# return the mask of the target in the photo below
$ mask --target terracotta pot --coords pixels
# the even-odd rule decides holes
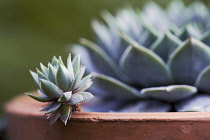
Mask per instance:
[[[71,120],[67,123],[66,127],[61,121],[58,121],[54,124],[50,126],[49,122],[40,110],[44,104],[36,101],[32,99],[25,95],[23,95],[14,99],[7,104],[5,108],[6,110],[8,122],[8,132],[9,140],[64,140],[68,139],[75,140],[206,140],[210,139],[210,112],[206,112],[172,113],[87,113],[81,112],[73,113]]]

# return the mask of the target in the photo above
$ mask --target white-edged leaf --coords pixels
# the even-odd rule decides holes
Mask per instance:
[[[39,78],[37,74],[34,72],[30,70],[30,73],[34,81],[38,88],[40,88],[39,82]]]
[[[133,84],[137,85],[141,87],[148,87],[155,86],[168,85],[171,81],[170,73],[167,66],[162,59],[153,52],[150,50],[140,45],[136,42],[124,34],[122,34],[122,37],[126,40],[132,45],[126,49],[120,60],[120,66],[125,74],[129,77]]]
[[[73,93],[70,99],[67,103],[71,105],[75,105],[80,103],[84,101],[82,96],[76,93],[74,95]]]
[[[184,84],[193,85],[196,79],[200,72],[210,64],[210,48],[198,40],[193,38],[189,38],[189,39],[179,46],[172,54],[168,62],[171,70],[174,81],[178,84]]]
[[[150,98],[164,101],[169,102],[176,102],[181,100],[186,99],[196,94],[197,92],[197,88],[192,86],[184,85],[170,85],[172,86],[161,87],[157,87],[145,88],[141,90],[141,94],[147,98]]]
[[[183,101],[175,105],[175,107],[176,111],[181,112],[203,112],[210,111],[210,95],[200,94],[196,96],[189,99]]]
[[[129,101],[134,100],[141,99],[141,98],[138,93],[138,91],[134,88],[118,80],[108,76],[100,74],[94,73],[93,74],[93,84],[90,88],[91,93],[92,93],[95,95],[101,96],[105,98],[113,98],[116,100],[125,101],[125,100]]]
[[[72,92],[71,91],[63,93],[59,99],[58,98],[58,102],[64,102],[68,101],[71,97],[72,96]]]
[[[50,108],[44,113],[47,114],[48,114],[56,112],[61,106],[63,104],[56,102],[54,102]]]
[[[68,91],[70,88],[73,82],[73,78],[69,71],[68,70],[64,65],[60,64],[59,63],[58,69],[56,75],[56,83],[58,87],[64,91]]]
[[[83,102],[86,102],[92,99],[93,97],[94,99],[94,95],[93,95],[89,92],[78,92],[80,93],[75,93],[81,95],[83,98]]]
[[[209,66],[205,68],[205,69],[201,71],[196,80],[195,85],[197,88],[205,93],[206,93],[210,94],[210,64]]]
[[[41,97],[33,94],[27,93],[25,93],[25,94],[34,99],[41,102],[49,102],[53,101],[53,99],[48,97]]]
[[[49,97],[54,99],[58,99],[62,93],[62,90],[57,87],[56,85],[49,81],[42,79],[40,79],[40,83],[42,92]]]
[[[73,59],[72,63],[74,74],[75,75],[76,75],[78,70],[79,70],[80,66],[80,55],[76,55]]]
[[[57,70],[50,64],[48,66],[49,70],[48,79],[55,84],[56,84],[56,80],[55,82]]]
[[[69,54],[68,58],[67,58],[67,68],[70,73],[70,74],[72,78],[74,80],[74,77],[76,77],[74,76],[74,69],[73,69],[72,61],[71,61],[71,54]],[[75,75],[76,75],[76,74]]]
[[[58,119],[60,116],[60,111],[59,110],[55,112],[56,113],[51,114],[50,119],[50,125],[54,124]]]
[[[70,115],[71,111],[71,106],[67,104],[63,104],[60,109],[60,118],[64,123],[66,125]]]

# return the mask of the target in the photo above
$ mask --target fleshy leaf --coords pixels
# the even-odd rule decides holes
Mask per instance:
[[[27,93],[25,93],[25,94],[34,99],[41,102],[49,102],[53,101],[53,99],[48,97],[41,97],[33,94]]]
[[[128,47],[125,51],[121,58],[120,62],[120,66],[125,74],[132,80],[133,84],[137,85],[141,87],[147,87],[163,85],[168,85],[170,82],[170,75],[167,67],[162,59],[149,49],[145,48],[137,43],[131,39],[124,36],[124,38],[133,46]]]
[[[39,79],[38,75],[34,72],[30,70],[30,74],[31,74],[33,79],[39,89]]]
[[[67,103],[71,105],[75,105],[80,103],[83,102],[83,97],[80,95],[76,93],[74,95],[73,93],[70,99]]]
[[[190,38],[186,41],[173,52],[169,60],[169,65],[172,72],[173,78],[176,84],[184,84],[193,85],[196,79],[196,78],[201,71],[210,64],[210,48],[198,40],[193,38]]]
[[[210,36],[210,30],[206,31],[208,32],[205,32],[201,38],[201,41],[207,45],[210,46],[210,38],[209,40]]]
[[[103,73],[107,75],[109,75],[113,77],[118,78],[118,68],[115,62],[107,55],[105,51],[103,51],[100,47],[93,43],[85,39],[81,39],[81,44],[85,45],[83,46],[79,45],[75,45],[72,49],[74,53],[83,55],[83,57],[81,59],[82,63],[87,66],[88,73],[89,72],[94,72]],[[101,64],[102,65],[97,65],[97,64]]]
[[[72,96],[72,92],[70,91],[71,92],[66,92],[62,94],[58,101],[59,102],[64,102],[68,101],[71,97]]]
[[[71,107],[69,106],[71,105],[63,104],[60,109],[60,118],[65,124],[66,125],[71,112]]]
[[[48,79],[55,84],[56,84],[55,78],[56,80],[56,74],[57,72],[55,68],[50,64],[48,65],[49,69]]]
[[[80,86],[82,87],[75,91],[76,92],[82,92],[88,89],[93,83],[94,82],[90,81],[88,83],[83,86]]]
[[[171,54],[174,50],[175,49],[178,47],[181,42],[181,41],[169,32],[167,32],[167,33],[157,39],[152,45],[150,49],[160,56],[166,63],[168,59]]]
[[[185,40],[189,38],[189,37],[193,37],[198,39],[202,37],[201,36],[200,32],[196,27],[191,24],[188,25],[182,29],[178,36],[179,36],[180,39],[184,41]]]
[[[160,100],[168,102],[176,102],[181,100],[186,99],[196,94],[197,92],[197,88],[192,86],[184,85],[170,85],[172,86],[162,87],[155,87],[142,89],[141,92],[142,95],[148,98],[151,98]]]
[[[206,93],[209,93],[210,95],[210,65],[203,70],[201,72],[198,76],[196,80],[195,85],[198,89]]]
[[[55,112],[61,107],[61,103],[55,102],[54,102],[50,108],[51,109],[49,109],[44,113],[47,114],[54,113]]]
[[[59,88],[63,90],[63,91],[67,91],[69,90],[71,86],[73,81],[73,77],[71,76],[69,71],[68,71],[66,67],[61,64],[59,64],[59,65],[56,76],[56,82]]]
[[[201,112],[210,111],[210,95],[200,94],[196,96],[189,99],[183,101],[177,104],[176,105],[175,107],[177,111],[182,112]]]
[[[90,93],[88,92],[79,92],[81,93],[76,93],[82,96],[83,98],[83,102],[86,102],[92,99],[93,98],[95,97]]]
[[[44,73],[47,77],[49,72],[47,67],[45,67],[42,63],[40,63],[40,67],[43,74]]]
[[[52,103],[50,103],[45,106],[45,107],[40,110],[41,111],[45,111],[49,110],[52,106],[54,102]]]
[[[50,121],[50,125],[54,124],[58,119],[60,116],[60,111],[59,110],[57,111],[49,117],[51,118]]]
[[[139,97],[138,92],[137,90],[124,83],[113,78],[105,75],[94,73],[93,74],[93,81],[94,81],[92,86],[90,87],[90,91],[96,95],[102,96],[106,98],[107,97],[111,98],[111,97],[116,99],[117,100],[128,100],[126,101],[139,99],[142,97]]]
[[[75,79],[71,87],[71,90],[76,89],[74,88],[78,87],[78,85],[80,82],[85,72],[86,67],[82,66],[82,68],[81,66],[77,72],[76,77],[75,75]]]
[[[77,91],[85,86],[86,86],[87,83],[91,81],[90,76],[91,78],[92,74],[90,74],[88,75],[78,82],[76,83],[75,84],[72,90],[73,90]]]
[[[39,78],[40,80],[40,78],[43,79],[48,80],[47,76],[39,70],[37,68],[36,71],[37,69],[37,74]]]
[[[160,102],[162,101],[152,100],[143,100],[141,101],[140,101],[136,103],[128,105],[122,109],[117,111],[118,112],[166,112],[170,111],[171,107],[171,105],[166,103]]]
[[[71,59],[71,55],[70,53],[67,59],[67,68],[72,78],[73,80],[74,78],[74,71]],[[75,75],[76,75],[76,74],[75,73]]]
[[[44,93],[46,95],[51,98],[56,99],[58,99],[60,96],[62,92],[62,90],[61,90],[54,84],[53,83],[43,79],[40,79],[41,85],[41,89]]]
[[[54,56],[52,59],[51,65],[54,67],[57,67],[57,63],[58,61],[57,57]]]
[[[79,70],[80,66],[80,55],[76,55],[73,60],[72,63],[74,74],[75,75],[76,75],[78,70]]]

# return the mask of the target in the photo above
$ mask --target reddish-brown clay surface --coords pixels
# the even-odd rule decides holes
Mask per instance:
[[[8,134],[10,140],[79,140],[210,140],[210,112],[204,112],[174,113],[81,113],[83,112],[74,113],[71,120],[68,122],[66,126],[60,121],[50,126],[49,122],[40,110],[44,105],[43,103],[40,103],[24,95],[14,99],[7,104],[5,109],[7,114],[8,124]]]

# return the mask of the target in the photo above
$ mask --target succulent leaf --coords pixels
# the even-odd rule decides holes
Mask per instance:
[[[80,55],[76,55],[73,59],[72,63],[74,74],[75,75],[76,75],[78,70],[79,70],[80,66]]]
[[[48,66],[49,71],[48,78],[48,79],[55,84],[56,84],[56,75],[57,71],[50,63]]]
[[[37,74],[39,78],[39,79],[43,79],[48,80],[47,76],[39,70],[37,68],[36,71],[37,69]]]
[[[49,102],[53,101],[53,99],[48,97],[41,97],[33,94],[27,93],[25,93],[25,94],[38,101],[43,102]]]
[[[117,67],[115,62],[107,55],[105,51],[103,51],[100,47],[93,43],[85,39],[81,39],[80,41],[83,46],[84,44],[83,48],[82,45],[79,49],[78,46],[73,48],[73,51],[75,51],[75,53],[79,53],[79,52],[83,51],[83,53],[87,53],[86,56],[90,56],[89,57],[90,62],[91,60],[93,64],[91,65],[102,64],[104,65],[98,65],[96,69],[96,65],[93,70],[94,72],[96,72],[100,71],[108,75],[110,75],[116,78],[118,78],[118,67]],[[88,57],[84,57],[83,56],[82,62],[84,62],[84,63],[88,60],[83,60],[88,58]],[[88,70],[91,71],[93,71],[92,70]]]
[[[66,92],[62,94],[60,98],[59,97],[58,102],[66,102],[70,99],[72,95],[72,91],[68,92]]]
[[[91,91],[97,95],[107,97],[111,97],[117,100],[130,100],[141,99],[141,98],[138,93],[138,91],[134,88],[133,88],[126,84],[111,77],[105,75],[94,73],[93,74],[93,80],[94,82],[92,87],[91,85],[90,91]]]
[[[52,60],[51,64],[53,67],[57,67],[57,64],[58,60],[56,56],[54,56]]]
[[[78,81],[77,83],[75,79],[75,81],[74,86],[73,84],[72,90],[77,91],[81,89],[88,84],[91,80],[90,77],[91,79],[92,74],[90,74],[88,75],[81,80],[82,79],[78,80]]]
[[[40,110],[41,111],[45,111],[49,110],[52,106],[54,102],[52,103],[50,103],[45,106],[45,107]]]
[[[203,70],[201,72],[198,76],[196,80],[195,85],[198,89],[206,93],[210,94],[210,65]]]
[[[52,105],[45,113],[46,114],[55,113],[58,109],[59,111],[59,107],[60,108],[62,104],[57,102],[54,102]]]
[[[167,67],[161,58],[155,54],[155,53],[148,49],[141,46],[132,40],[124,36],[126,40],[128,40],[132,46],[128,47],[122,56],[120,62],[120,66],[125,74],[132,80],[133,84],[138,85],[142,87],[149,87],[153,86],[166,85],[170,83],[170,75]]]
[[[73,82],[73,78],[72,76],[66,67],[61,64],[59,64],[58,69],[56,75],[56,83],[58,87],[64,91],[68,91],[70,89],[71,85]]]
[[[94,97],[90,92],[78,92],[80,93],[76,93],[82,96],[83,98],[83,102],[86,102],[90,100]]]
[[[173,52],[169,60],[169,65],[172,72],[173,78],[175,82],[175,83],[182,84],[186,84],[193,85],[196,79],[196,78],[201,71],[210,64],[210,48],[198,40],[193,38],[190,38],[186,41]]]
[[[184,85],[170,85],[172,86],[162,87],[155,87],[142,89],[141,92],[142,95],[148,98],[151,98],[168,102],[176,102],[181,100],[186,99],[196,94],[197,92],[197,88],[192,86]]]
[[[41,88],[42,92],[45,92],[43,93],[49,97],[54,99],[59,98],[62,93],[62,90],[57,87],[56,85],[49,81],[42,79],[40,79],[41,84]]]
[[[121,112],[167,112],[171,110],[171,105],[160,101],[154,100],[144,100],[140,101],[137,101],[139,102],[128,105],[122,109],[118,111]]]
[[[57,111],[50,116],[51,120],[50,118],[50,125],[54,124],[58,119],[60,116],[60,111],[59,110]]]
[[[71,55],[70,53],[67,59],[67,68],[70,73],[70,74],[73,80],[74,78],[74,72],[73,65],[71,59]],[[75,75],[76,75],[76,74],[75,73]]]
[[[182,112],[203,112],[210,111],[210,95],[201,94],[199,95],[198,95],[189,99],[183,101],[177,104],[176,103],[176,107],[175,105],[177,111]]]
[[[78,94],[72,94],[72,95],[70,99],[70,101],[69,99],[67,103],[71,105],[75,105],[80,103],[84,101],[82,96],[77,93]]]
[[[63,104],[60,109],[60,117],[61,119],[64,123],[66,125],[68,120],[70,116],[71,110],[71,106],[67,105],[68,104]]]
[[[40,63],[40,67],[43,74],[44,72],[45,77],[46,75],[47,77],[49,72],[47,67],[45,67],[42,63]]]
[[[39,79],[38,74],[37,74],[34,72],[30,70],[30,73],[34,81],[38,88],[39,88]]]
[[[157,39],[152,45],[150,49],[160,56],[166,63],[168,59],[172,52],[178,47],[181,42],[177,37],[173,35],[169,32],[167,32],[167,33]]]

